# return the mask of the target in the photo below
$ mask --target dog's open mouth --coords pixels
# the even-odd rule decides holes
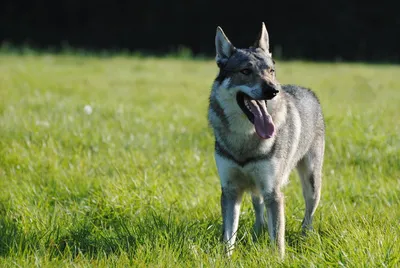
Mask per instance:
[[[260,137],[264,139],[268,139],[272,137],[275,131],[275,127],[271,116],[267,110],[267,100],[256,100],[251,98],[247,95],[241,92],[237,93],[237,102],[239,106],[248,118],[250,122],[254,124],[256,132]]]

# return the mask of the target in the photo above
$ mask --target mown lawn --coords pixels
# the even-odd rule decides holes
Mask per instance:
[[[400,66],[351,64],[331,64],[277,61],[277,74],[281,83],[295,83],[315,89],[321,101],[327,124],[326,149],[321,202],[315,216],[315,232],[302,239],[300,228],[304,207],[300,185],[297,174],[292,175],[290,184],[284,190],[286,197],[286,229],[287,253],[284,261],[280,263],[264,236],[258,243],[252,243],[251,230],[254,219],[249,195],[245,197],[240,221],[238,246],[230,261],[226,260],[219,242],[221,223],[219,199],[220,187],[213,156],[213,138],[206,120],[209,89],[217,71],[214,61],[128,57],[85,57],[61,55],[29,55],[21,56],[0,54],[0,267],[88,267],[130,266],[135,267],[278,267],[397,267],[400,263]]]

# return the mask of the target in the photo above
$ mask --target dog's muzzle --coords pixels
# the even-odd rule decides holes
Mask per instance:
[[[263,81],[263,82],[261,86],[262,91],[262,95],[261,99],[268,100],[272,99],[273,98],[279,93],[278,87],[279,86],[274,84],[271,82]]]
[[[267,99],[254,99],[242,92],[239,92],[236,97],[237,98],[237,102],[239,106],[252,124],[254,125],[256,132],[260,138],[265,139],[269,139],[274,135],[275,131],[275,127],[271,116],[267,110]]]

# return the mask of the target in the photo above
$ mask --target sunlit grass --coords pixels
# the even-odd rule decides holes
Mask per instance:
[[[61,55],[21,56],[2,54],[0,58],[0,266],[39,266],[43,267],[78,266],[108,266],[215,267],[231,265],[244,267],[269,266],[300,266],[393,267],[400,264],[400,119],[400,67],[387,65],[333,64],[317,64],[301,62],[277,62],[277,75],[281,83],[294,83],[314,89],[321,100],[327,124],[326,150],[321,203],[315,215],[315,232],[305,239],[300,236],[300,228],[304,207],[298,176],[294,174],[286,190],[287,252],[285,261],[279,264],[265,237],[255,244],[250,234],[254,218],[248,195],[244,201],[240,223],[238,246],[230,262],[225,259],[219,242],[221,223],[219,202],[220,188],[213,156],[213,138],[206,120],[208,94],[217,69],[213,61],[122,57],[99,58]],[[93,108],[90,113],[85,106]]]

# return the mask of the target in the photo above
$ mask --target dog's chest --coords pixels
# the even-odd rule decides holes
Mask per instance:
[[[241,166],[236,163],[217,154],[216,156],[216,160],[221,182],[222,187],[229,189],[230,188],[238,189],[249,190],[254,193],[269,192],[274,188],[276,176],[275,175],[276,170],[273,159],[267,160],[262,160],[249,163],[243,166]]]
[[[225,147],[234,158],[241,162],[246,162],[247,160],[262,157],[267,155],[270,151],[273,145],[273,140],[263,140],[258,137],[255,133],[256,132],[245,135],[241,134],[242,135],[234,134],[226,135],[223,142]]]

